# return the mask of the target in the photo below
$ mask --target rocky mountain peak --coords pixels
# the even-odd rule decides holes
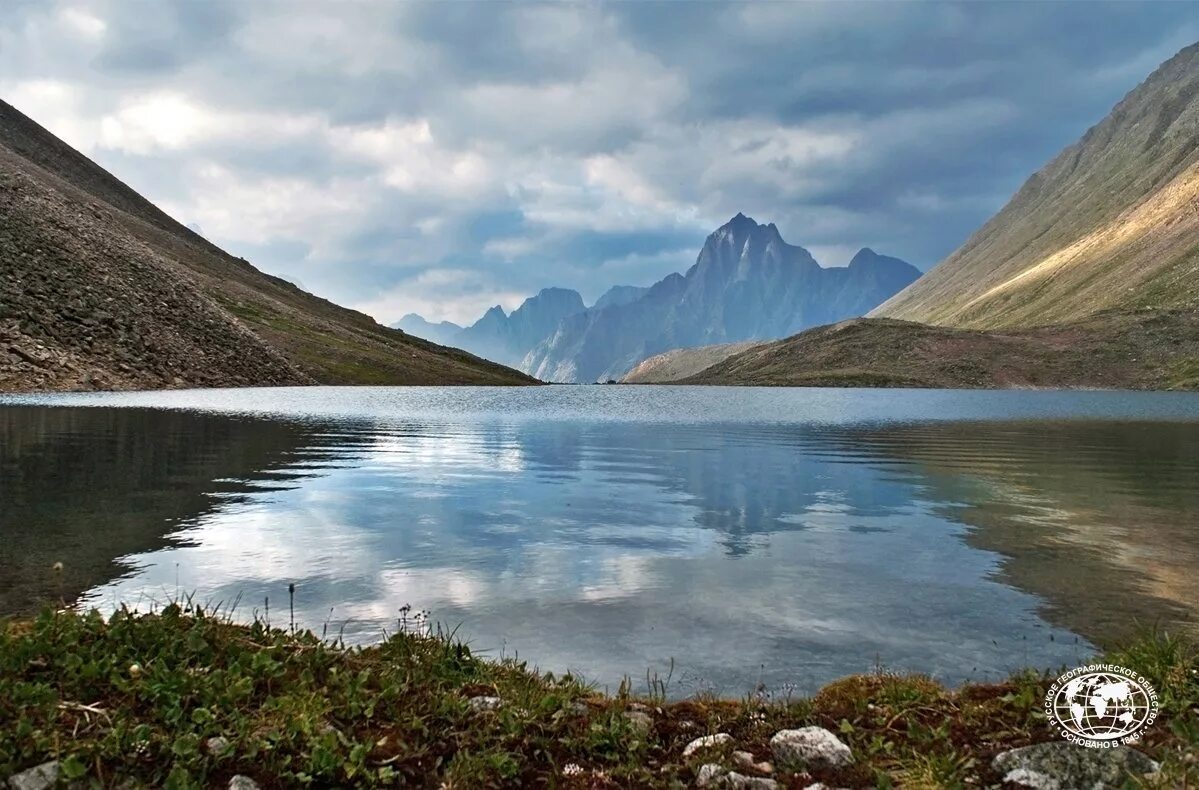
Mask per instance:
[[[897,269],[907,269],[912,266],[901,259],[877,253],[869,247],[864,247],[855,254],[849,264],[849,268]]]
[[[920,272],[906,263],[868,251],[852,272],[843,267],[823,269],[804,248],[786,243],[774,223],[763,225],[740,212],[707,237],[695,264],[683,275],[673,273],[618,309],[593,309],[565,319],[554,333],[528,353],[521,367],[543,379],[557,381],[591,381],[618,378],[645,357],[677,348],[784,337],[811,326],[863,314],[916,279]]]
[[[718,242],[727,241],[742,243],[752,235],[774,225],[766,226],[761,225],[751,218],[739,212],[709,236],[709,240]]]
[[[580,294],[575,290],[558,287],[548,287],[540,290],[537,294],[526,299],[518,309],[512,313],[514,317],[519,313],[538,310],[548,310],[558,313],[565,311],[573,312],[585,309],[585,305]]]

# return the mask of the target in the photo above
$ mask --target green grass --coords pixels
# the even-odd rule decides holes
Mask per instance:
[[[1176,360],[1170,367],[1165,377],[1165,389],[1194,390],[1199,389],[1199,358],[1188,357]]]
[[[770,759],[769,738],[781,728],[818,724],[839,733],[857,755],[854,767],[805,777],[775,775],[786,787],[819,779],[837,786],[955,787],[995,783],[989,760],[1002,749],[1053,739],[1040,706],[1049,678],[1025,672],[1002,683],[948,690],[926,677],[877,674],[847,677],[808,699],[762,695],[740,700],[703,698],[667,703],[663,684],[649,679],[650,694],[637,699],[626,684],[615,696],[600,695],[575,678],[537,672],[520,662],[482,660],[451,636],[406,628],[377,645],[356,649],[306,633],[272,628],[259,621],[245,626],[189,606],[170,606],[158,614],[45,612],[34,620],[0,624],[0,778],[56,758],[67,777],[100,786],[208,787],[243,773],[267,786],[574,787],[668,787],[692,785],[700,763],[716,761],[733,765],[731,747],[682,760],[682,748],[699,735],[725,731],[758,761]],[[1158,688],[1163,712],[1143,748],[1165,763],[1170,786],[1199,780],[1195,760],[1199,750],[1199,664],[1191,644],[1159,634],[1107,657],[1142,672]],[[503,700],[497,710],[474,711],[469,699],[483,694]],[[647,731],[625,714],[635,708],[653,720]],[[217,750],[208,741],[218,736],[228,743]]]

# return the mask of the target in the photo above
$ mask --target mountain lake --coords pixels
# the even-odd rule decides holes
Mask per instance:
[[[947,683],[998,678],[1017,668],[1074,666],[1100,648],[1155,626],[1199,633],[1199,393],[782,389],[639,386],[549,386],[521,388],[294,388],[0,396],[0,615],[26,614],[62,598],[109,611],[122,603],[147,611],[180,597],[248,619],[256,615],[360,644],[423,623],[450,629],[484,655],[518,657],[545,670],[574,673],[612,692],[627,676],[637,691],[656,679],[676,698],[701,692],[801,694],[848,673],[881,667],[926,672]]]

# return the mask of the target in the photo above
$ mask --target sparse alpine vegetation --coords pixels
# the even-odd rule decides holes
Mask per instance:
[[[229,254],[178,223],[120,181],[6,103],[0,101],[0,390],[151,389],[170,387],[332,384],[531,384],[534,380],[509,368],[381,326],[369,317],[316,297]]]
[[[1046,388],[1172,390],[1199,389],[1199,314],[1191,311],[1104,312],[1070,324],[992,331],[945,327],[888,319],[857,319],[814,329],[784,340],[757,345],[714,364],[678,383],[733,385],[784,386],[971,388]]]
[[[1012,749],[1055,741],[1041,706],[1049,677],[1025,672],[1000,683],[948,690],[926,677],[879,673],[838,680],[808,700],[762,691],[741,701],[706,698],[667,702],[664,684],[652,679],[641,697],[627,683],[614,697],[596,693],[577,678],[541,673],[513,660],[486,661],[450,635],[403,627],[381,644],[359,649],[262,622],[238,625],[189,605],[171,605],[158,614],[45,612],[34,620],[0,624],[0,777],[45,778],[105,787],[318,786],[519,787],[760,787],[939,787],[998,786],[1022,752],[995,760]],[[1141,672],[1158,690],[1162,712],[1140,749],[1119,771],[1160,769],[1148,785],[1177,788],[1199,780],[1199,661],[1191,644],[1161,634],[1106,657]],[[1083,763],[1103,758],[1102,750],[1090,750]]]
[[[1030,177],[1009,203],[956,251],[917,282],[875,310],[870,315],[951,326],[992,329],[1073,322],[1102,310],[1155,309],[1199,310],[1199,43],[1187,47],[1162,65],[1079,140]]]

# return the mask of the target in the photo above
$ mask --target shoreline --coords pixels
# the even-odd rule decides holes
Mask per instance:
[[[1199,393],[1199,384],[1194,388],[1157,388],[1111,387],[1086,385],[1070,386],[1049,386],[1018,384],[1000,387],[990,386],[943,386],[906,383],[886,384],[865,384],[833,378],[830,383],[712,383],[691,381],[590,383],[541,382],[525,384],[314,384],[290,385],[188,386],[145,389],[0,389],[0,398],[8,396],[103,395],[141,394],[183,392],[237,392],[254,390],[375,389],[494,389],[498,390],[556,388],[600,387],[714,389],[812,390],[823,389],[892,391],[998,392],[1119,393],[1157,393],[1188,394]]]
[[[668,702],[663,690],[636,696],[627,683],[616,694],[603,694],[571,677],[539,672],[521,661],[480,659],[452,635],[401,624],[401,631],[375,646],[349,647],[307,632],[270,628],[260,621],[242,625],[185,604],[152,614],[46,611],[32,620],[0,621],[0,779],[50,765],[61,780],[97,780],[103,787],[225,786],[237,776],[265,788],[299,784],[368,786],[749,787],[1000,786],[1006,770],[1000,755],[1037,744],[1052,752],[1068,746],[1098,760],[1107,751],[1072,747],[1054,735],[1043,710],[1043,699],[1054,678],[1025,670],[999,683],[968,683],[952,691],[924,676],[878,673],[843,677],[808,698],[762,693],[737,700],[707,696]],[[1160,715],[1137,749],[1160,764],[1159,787],[1199,780],[1199,654],[1192,643],[1160,633],[1101,656],[1104,661],[1131,667],[1154,683],[1161,701]],[[815,734],[822,747],[798,761],[790,742]]]

